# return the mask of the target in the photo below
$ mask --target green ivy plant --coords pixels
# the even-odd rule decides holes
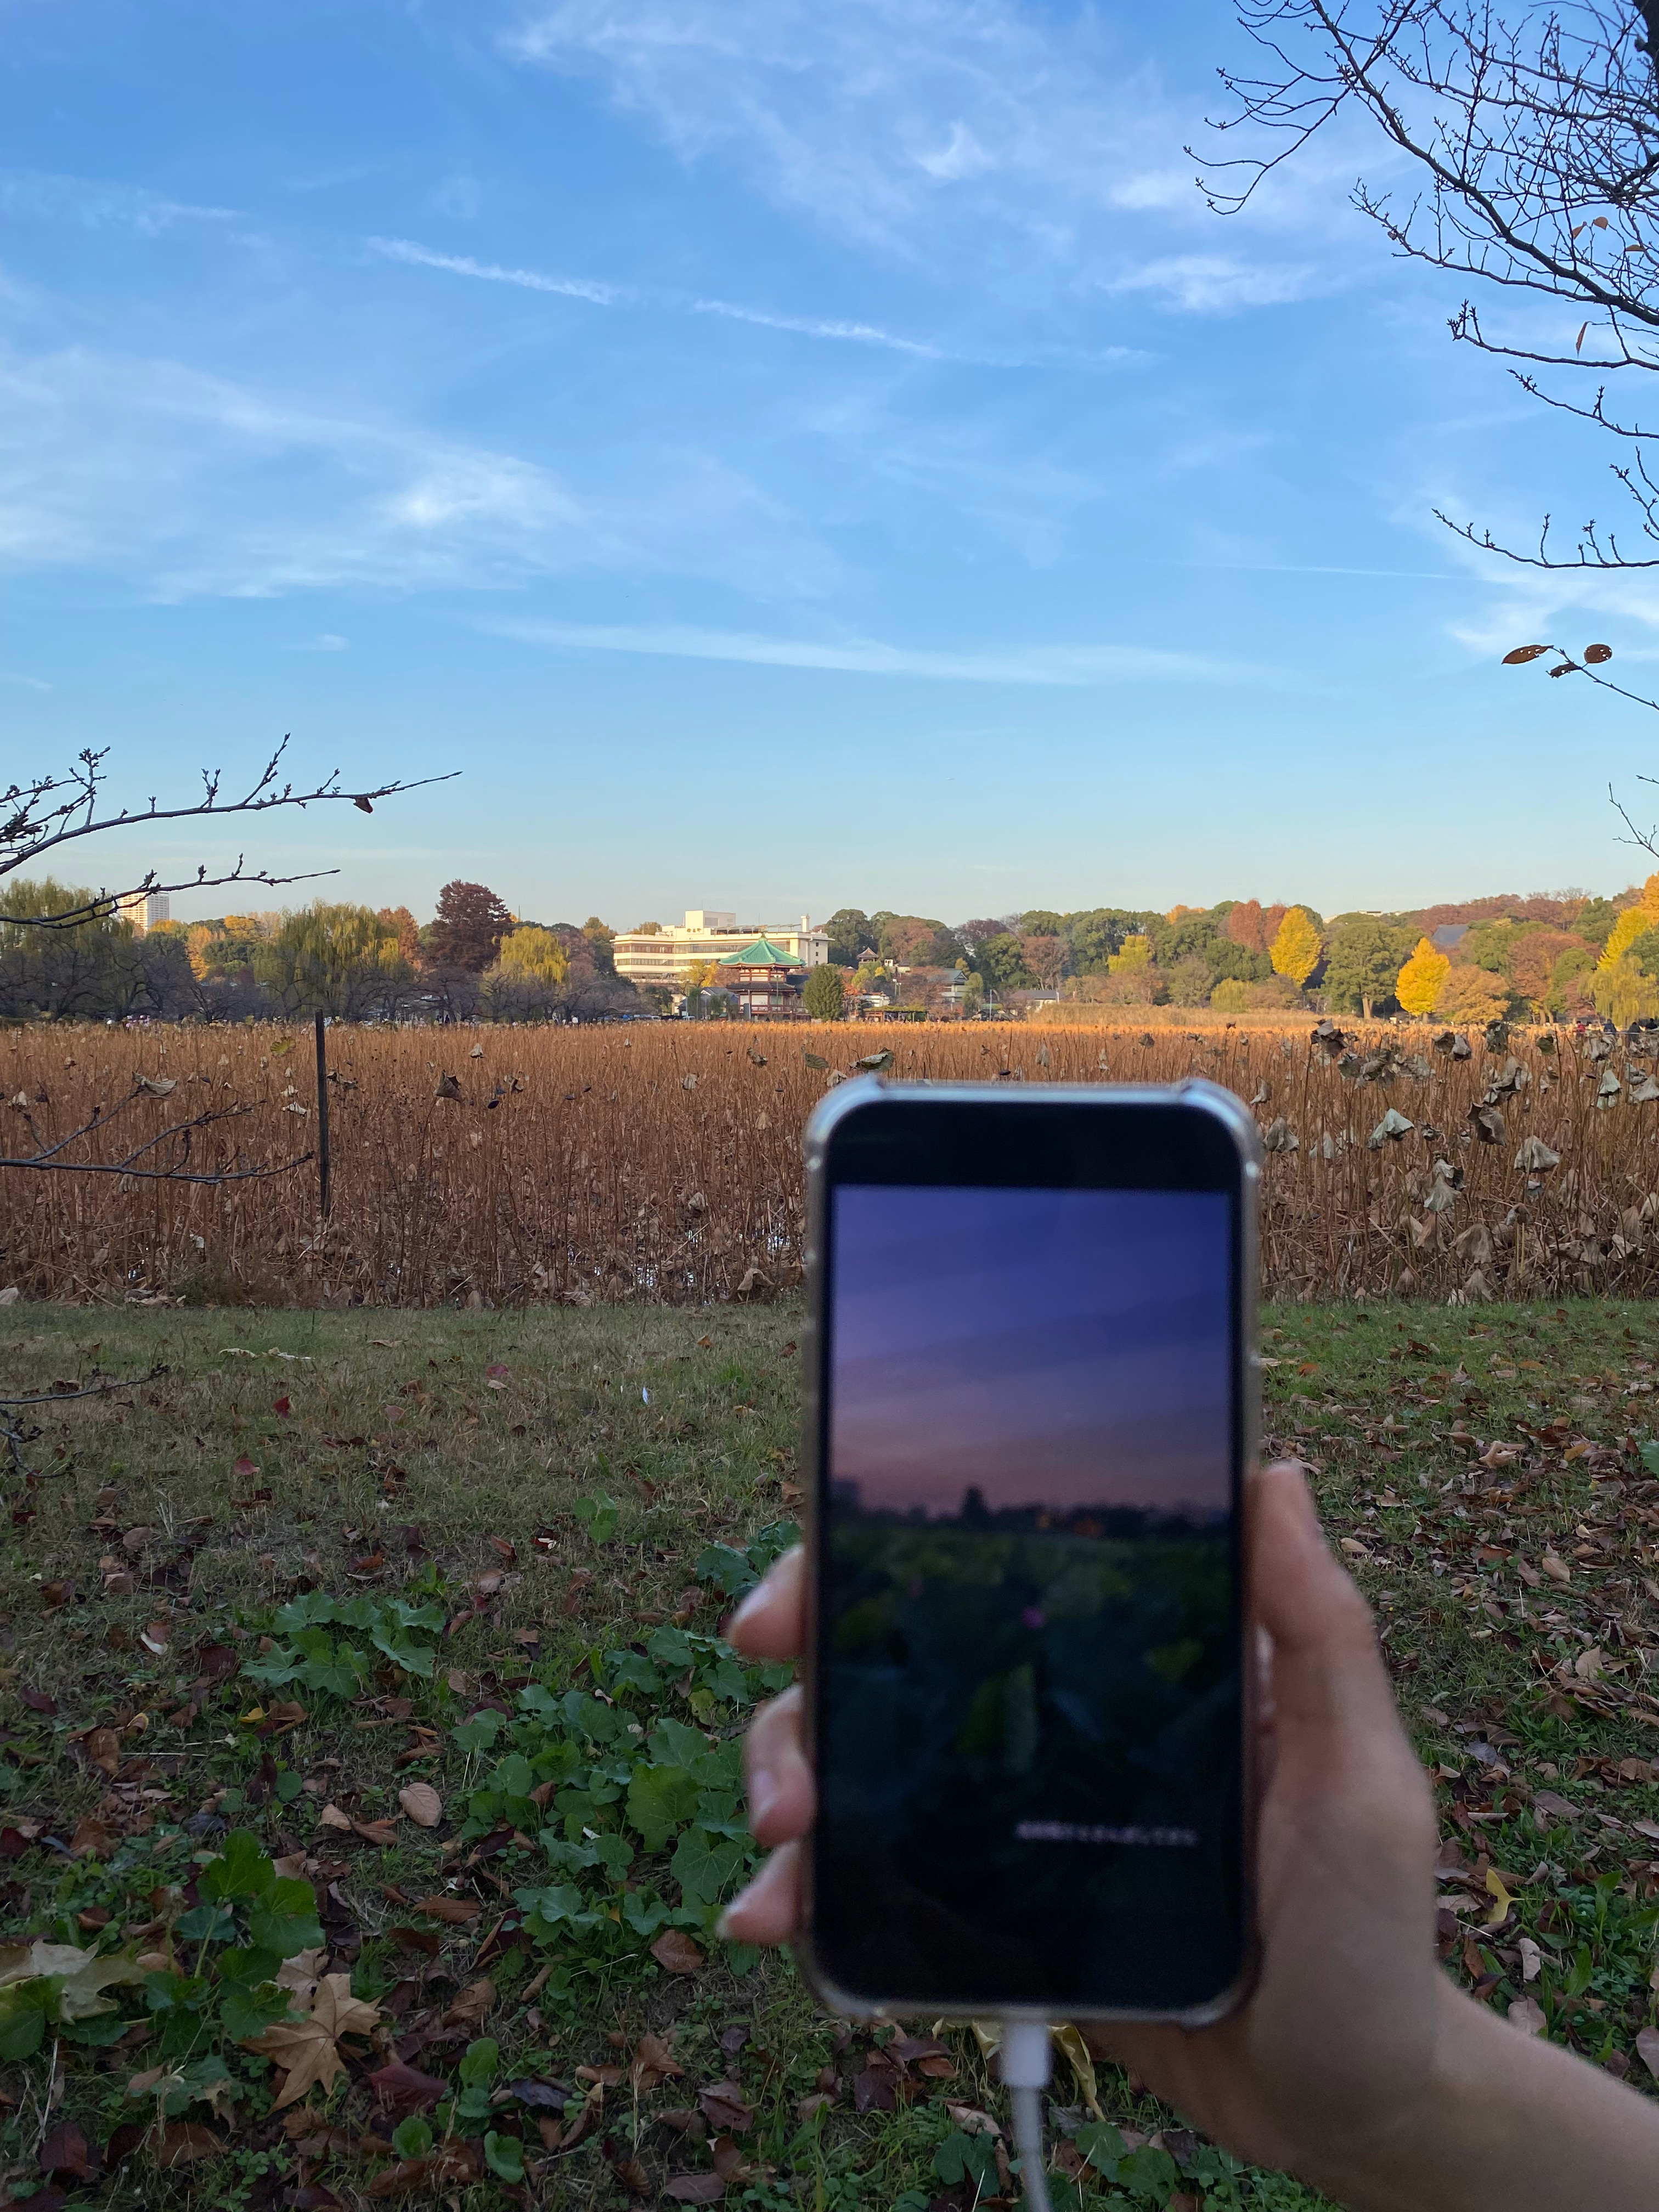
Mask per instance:
[[[534,1839],[550,1877],[514,1891],[532,1941],[561,1949],[542,2002],[569,2002],[575,1973],[645,1950],[669,1928],[710,1934],[722,1905],[757,1862],[742,1803],[741,1729],[756,1699],[786,1686],[793,1674],[786,1664],[746,1667],[717,1638],[665,1625],[643,1646],[590,1652],[575,1684],[562,1691],[537,1682],[520,1691],[514,1716],[487,1709],[451,1732],[459,1748],[475,1756],[500,1753],[470,1796],[461,1838],[468,1841],[505,1830]],[[793,1523],[773,1523],[743,1554],[714,1546],[699,1563],[699,1573],[725,1591],[756,1577],[796,1536]],[[732,1947],[740,1970],[753,1954]]]
[[[276,1613],[273,1632],[289,1639],[244,1664],[245,1675],[272,1689],[296,1685],[314,1693],[352,1698],[359,1694],[380,1659],[408,1675],[428,1679],[433,1671],[436,1647],[424,1638],[442,1633],[448,1615],[441,1601],[414,1604],[401,1599],[339,1598],[320,1589],[300,1595]]]

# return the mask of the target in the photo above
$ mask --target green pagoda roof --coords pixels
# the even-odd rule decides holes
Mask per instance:
[[[767,966],[791,968],[805,964],[799,957],[782,949],[763,935],[744,948],[723,957],[716,964],[737,967]]]

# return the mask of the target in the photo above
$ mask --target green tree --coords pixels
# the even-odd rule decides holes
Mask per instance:
[[[1327,1004],[1334,1011],[1361,1014],[1367,1019],[1387,1007],[1394,997],[1397,975],[1412,952],[1412,933],[1377,917],[1356,915],[1338,925],[1328,957],[1322,988]]]
[[[975,956],[975,964],[988,985],[999,990],[1030,987],[1035,980],[1024,963],[1020,939],[1011,933],[1005,931],[981,942]]]
[[[823,963],[810,969],[804,988],[804,1001],[806,1012],[816,1020],[834,1021],[842,1018],[844,1007],[844,988],[842,977],[838,967]]]
[[[1271,963],[1275,972],[1288,978],[1300,988],[1304,988],[1320,962],[1322,948],[1319,927],[1309,909],[1295,906],[1288,910],[1271,947]]]
[[[614,957],[615,933],[598,915],[590,915],[581,927],[581,934],[587,939],[592,950],[595,969],[599,974],[608,976],[616,975]]]
[[[396,930],[368,907],[319,902],[286,915],[275,935],[254,947],[253,968],[259,982],[290,1014],[319,1011],[338,1018],[360,1018],[369,1013],[389,1013],[413,980],[408,963],[401,955]]]
[[[829,939],[829,958],[837,967],[857,967],[866,951],[876,950],[878,933],[867,915],[857,908],[841,908],[833,913],[823,926]]]

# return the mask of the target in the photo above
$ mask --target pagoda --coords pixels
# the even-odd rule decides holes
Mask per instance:
[[[716,963],[721,984],[733,994],[739,1015],[762,1018],[799,1012],[801,1006],[800,989],[807,963],[763,935]]]

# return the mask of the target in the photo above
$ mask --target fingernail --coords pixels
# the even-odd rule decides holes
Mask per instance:
[[[770,1606],[772,1595],[769,1583],[763,1579],[744,1596],[727,1624],[728,1635],[747,1620],[767,1609]]]
[[[733,1939],[733,1917],[739,1912],[749,1893],[746,1888],[722,1911],[715,1924],[714,1934],[719,1940],[726,1941]]]
[[[770,1770],[760,1766],[751,1772],[748,1784],[751,1830],[755,1829],[778,1800],[780,1790],[776,1778]]]

